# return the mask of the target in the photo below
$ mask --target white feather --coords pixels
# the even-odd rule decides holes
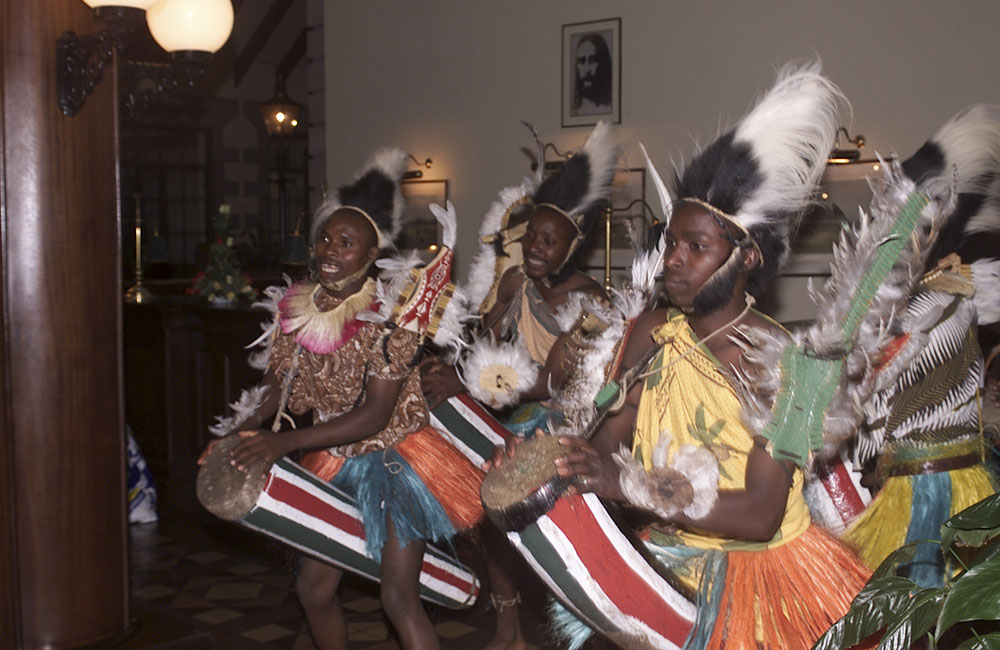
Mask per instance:
[[[442,242],[445,247],[453,249],[456,241],[457,225],[457,218],[455,208],[450,200],[446,202],[446,209],[437,204],[430,204],[429,208],[436,218],[442,227]]]
[[[673,200],[665,183],[652,162],[644,145],[640,141],[639,146],[644,158],[660,200],[663,215],[665,223],[669,225],[672,212]]]
[[[975,260],[971,265],[971,269],[973,281],[976,286],[976,291],[973,299],[978,313],[978,325],[986,325],[1000,321],[1000,260],[994,259]]]
[[[537,180],[532,177],[525,177],[520,184],[504,188],[498,193],[498,197],[489,207],[480,226],[479,233],[479,250],[470,265],[467,282],[463,286],[464,291],[470,305],[477,307],[485,300],[493,284],[496,255],[493,244],[488,240],[494,236],[498,236],[504,217],[515,204],[533,195],[537,187]]]
[[[209,432],[217,436],[223,436],[235,430],[253,416],[263,403],[268,390],[267,386],[258,385],[242,391],[238,400],[230,405],[233,414],[229,416],[216,416],[216,424],[209,427]]]
[[[841,118],[841,110],[848,102],[839,89],[821,74],[819,61],[801,66],[788,65],[779,70],[776,83],[741,121],[735,130],[734,144],[742,142],[749,145],[762,173],[762,184],[742,206],[734,217],[746,228],[771,222],[775,213],[789,213],[799,214],[809,206],[816,185],[825,168]],[[708,196],[709,203],[713,203],[713,197]]]
[[[614,177],[615,169],[621,150],[617,142],[616,128],[608,122],[600,121],[593,130],[578,155],[584,155],[588,158],[590,176],[587,190],[577,205],[567,211],[574,215],[581,214],[586,211],[596,202],[606,198]]]

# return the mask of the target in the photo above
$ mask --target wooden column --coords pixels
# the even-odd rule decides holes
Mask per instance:
[[[0,26],[0,104],[2,149],[0,194],[3,328],[0,437],[0,648],[66,648],[108,640],[129,627],[121,370],[121,291],[116,160],[117,136],[114,80],[110,70],[76,117],[62,116],[56,102],[56,40],[66,29],[85,34],[104,27],[80,0],[4,1]]]

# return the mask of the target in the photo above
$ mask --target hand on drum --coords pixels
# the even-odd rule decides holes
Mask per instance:
[[[481,468],[485,473],[496,467],[503,465],[504,458],[515,458],[517,451],[517,447],[527,439],[519,436],[514,436],[507,442],[506,446],[499,446],[495,447],[493,457],[482,464]],[[542,436],[547,435],[542,429],[535,429],[535,436]]]
[[[242,471],[256,462],[263,461],[265,465],[265,473],[273,463],[286,455],[292,450],[287,447],[287,436],[264,430],[239,430],[238,435],[245,440],[233,449],[230,464],[235,466]]]
[[[436,357],[432,357],[423,361],[420,366],[421,387],[429,408],[432,410],[449,398],[465,390],[454,367],[446,364]]]
[[[558,474],[563,477],[571,477],[575,480],[568,491],[578,493],[592,492],[603,498],[619,501],[625,500],[618,482],[619,470],[612,459],[599,453],[588,440],[580,437],[564,436],[559,439],[560,444],[568,448],[568,453],[557,459],[555,463]]]

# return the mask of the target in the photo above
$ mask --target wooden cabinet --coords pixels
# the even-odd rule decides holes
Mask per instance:
[[[165,509],[188,511],[200,508],[195,497],[196,460],[211,437],[207,429],[216,416],[224,413],[228,404],[238,398],[240,391],[258,382],[261,374],[246,363],[249,351],[243,348],[261,333],[260,325],[271,317],[267,311],[243,306],[219,308],[208,306],[203,299],[166,297],[149,304],[124,306],[124,370],[126,422],[131,428],[156,482],[161,514]]]

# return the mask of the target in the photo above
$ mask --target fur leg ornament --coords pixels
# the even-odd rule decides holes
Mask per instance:
[[[685,445],[679,449],[672,465],[667,465],[666,452],[672,436],[665,431],[660,437],[653,455],[653,468],[649,472],[624,447],[613,457],[620,469],[619,484],[623,493],[631,503],[653,511],[668,520],[681,512],[693,519],[701,519],[714,507],[718,494],[718,463],[712,452],[702,446]]]
[[[511,599],[505,599],[494,593],[490,593],[490,601],[494,609],[499,613],[503,612],[507,608],[513,607],[522,603],[521,596],[519,592]]]

